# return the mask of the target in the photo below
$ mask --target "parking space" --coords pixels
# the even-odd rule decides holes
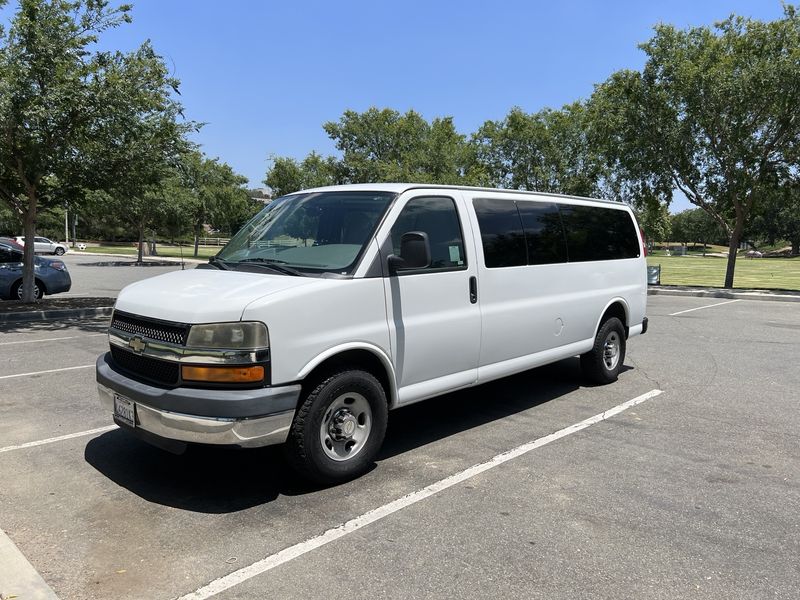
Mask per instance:
[[[616,384],[592,388],[581,383],[577,358],[392,412],[386,444],[375,469],[357,481],[327,489],[312,488],[293,477],[276,448],[248,451],[196,448],[174,457],[114,429],[0,452],[0,526],[61,598],[311,598],[335,595],[351,598],[441,597],[622,598],[795,598],[799,583],[800,452],[798,444],[800,372],[794,364],[800,352],[800,304],[657,296],[649,300],[650,331],[630,342],[625,370]],[[110,418],[98,406],[91,367],[17,377],[1,377],[91,364],[107,345],[100,320],[2,329],[0,348],[9,358],[0,369],[0,446],[7,448],[110,426]],[[551,440],[548,436],[655,390],[664,391],[607,418]],[[509,460],[495,458],[516,448],[525,449]],[[489,468],[472,468],[495,459]]]

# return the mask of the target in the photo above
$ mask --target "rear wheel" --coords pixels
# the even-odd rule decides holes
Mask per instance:
[[[625,331],[622,322],[615,316],[605,321],[598,330],[592,351],[581,355],[581,367],[586,378],[595,383],[604,384],[616,381],[625,358],[626,346]]]
[[[16,283],[12,292],[11,296],[20,300],[22,300],[23,296],[23,285],[22,281]],[[43,288],[37,279],[34,283],[34,300],[40,300],[43,296]]]
[[[305,395],[295,416],[285,448],[288,460],[302,476],[314,482],[327,485],[346,481],[362,474],[371,466],[384,438],[388,416],[388,407],[385,392],[376,378],[368,372],[354,369],[343,369],[330,374],[317,383]]]

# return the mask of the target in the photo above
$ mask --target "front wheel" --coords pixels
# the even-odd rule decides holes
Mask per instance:
[[[305,394],[293,422],[285,448],[288,460],[301,475],[310,480],[323,485],[335,484],[352,479],[364,473],[372,464],[382,444],[388,420],[388,406],[384,389],[372,374],[358,369],[345,369],[333,373],[324,378]]]
[[[626,346],[625,330],[621,321],[617,317],[612,317],[604,322],[598,330],[592,351],[581,355],[581,367],[586,378],[595,383],[602,384],[612,383],[617,380],[620,371],[625,358]]]
[[[60,256],[64,255],[65,253],[65,249],[62,247],[57,247],[54,252],[55,255]]]

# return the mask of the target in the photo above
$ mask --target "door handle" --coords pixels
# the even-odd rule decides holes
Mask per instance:
[[[475,276],[471,276],[469,280],[469,292],[470,302],[473,304],[477,303],[478,299],[477,290],[477,279]]]

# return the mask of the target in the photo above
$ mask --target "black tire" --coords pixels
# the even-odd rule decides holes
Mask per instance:
[[[60,247],[57,247],[54,252],[55,255],[60,256],[64,255],[65,253],[65,252],[64,248]]]
[[[621,321],[615,317],[610,317],[600,327],[595,338],[593,350],[580,356],[581,366],[585,377],[593,383],[606,384],[616,381],[625,358],[626,346],[625,330]]]
[[[23,283],[20,279],[13,287],[11,291],[11,300],[17,299],[22,300],[22,287]],[[34,300],[40,300],[44,295],[44,288],[40,281],[35,280],[34,287]]]
[[[384,439],[388,417],[388,406],[385,391],[376,378],[370,373],[355,369],[342,369],[327,375],[313,384],[302,398],[293,422],[284,448],[288,461],[301,476],[315,483],[325,485],[340,483],[360,476],[371,467]],[[356,442],[358,434],[364,436]]]

